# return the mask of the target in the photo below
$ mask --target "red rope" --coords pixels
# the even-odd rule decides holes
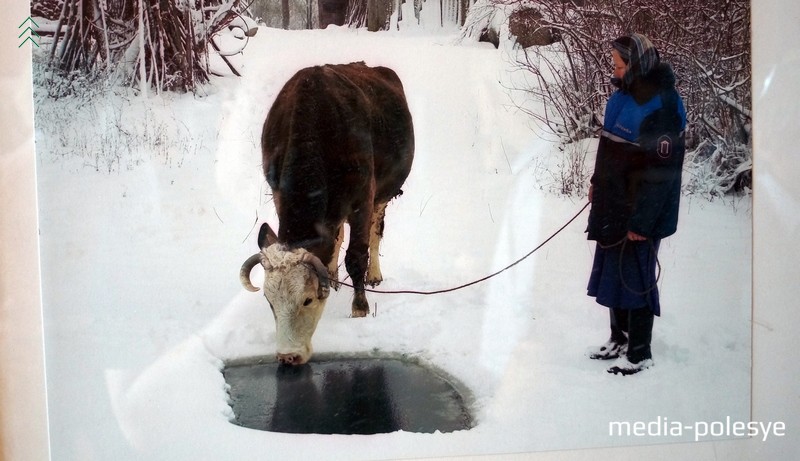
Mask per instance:
[[[500,274],[522,262],[545,245],[567,227],[576,219],[577,219],[590,204],[587,202],[575,215],[555,232],[535,248],[522,257],[503,268],[493,273],[476,280],[451,288],[428,291],[406,290],[378,290],[365,288],[365,291],[373,293],[390,294],[405,294],[432,295],[452,292],[478,284],[490,279]],[[354,289],[353,285],[342,282],[337,283]]]

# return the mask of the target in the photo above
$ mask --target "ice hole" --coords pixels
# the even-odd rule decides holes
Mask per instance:
[[[232,423],[249,428],[275,432],[333,434],[373,434],[399,431],[430,433],[437,431],[446,432],[470,429],[473,424],[463,393],[456,389],[452,379],[437,371],[405,358],[340,358],[314,359],[303,366],[285,366],[273,361],[252,361],[228,364],[223,373],[229,386],[230,404],[235,415]]]

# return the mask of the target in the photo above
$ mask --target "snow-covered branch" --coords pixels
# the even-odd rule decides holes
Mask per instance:
[[[591,135],[602,119],[602,107],[609,92],[613,90],[607,82],[612,68],[608,41],[621,35],[638,32],[649,36],[659,49],[662,59],[672,65],[678,80],[678,88],[686,104],[689,121],[687,140],[689,149],[697,149],[706,142],[721,147],[722,155],[749,156],[751,108],[749,3],[745,0],[730,0],[722,3],[711,0],[675,4],[667,0],[650,0],[645,4],[636,0],[481,0],[472,8],[463,36],[475,38],[487,26],[501,31],[518,10],[535,9],[539,17],[535,27],[552,31],[558,42],[546,47],[531,46],[517,51],[519,67],[533,77],[517,90],[543,105],[545,109],[525,110],[526,100],[518,104],[541,125],[567,143]],[[728,174],[736,169],[714,169],[717,174]],[[717,192],[725,188],[714,187]],[[737,182],[725,180],[725,184]]]
[[[69,78],[72,73],[95,74],[108,71],[120,71],[128,82],[143,89],[151,87],[157,90],[193,91],[209,79],[207,54],[212,47],[211,38],[226,28],[239,28],[246,38],[253,35],[255,28],[254,23],[243,18],[241,0],[64,0],[55,26],[48,26],[54,36],[51,57],[52,66],[60,72],[53,78]],[[53,11],[51,7],[36,10]],[[37,3],[51,0],[33,0]]]

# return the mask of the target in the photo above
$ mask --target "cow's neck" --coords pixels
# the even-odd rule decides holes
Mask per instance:
[[[278,237],[279,242],[291,248],[304,248],[319,258],[326,266],[330,261],[332,257],[334,242],[334,236],[322,222],[322,220],[312,220],[293,222],[289,220],[280,219],[280,225]]]

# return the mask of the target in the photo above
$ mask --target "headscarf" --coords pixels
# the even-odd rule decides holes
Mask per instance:
[[[613,48],[619,53],[623,61],[627,63],[627,69],[620,83],[623,89],[629,89],[632,83],[641,77],[646,75],[651,71],[659,64],[660,60],[658,51],[652,43],[646,36],[636,33],[630,35],[617,38],[612,43]]]

